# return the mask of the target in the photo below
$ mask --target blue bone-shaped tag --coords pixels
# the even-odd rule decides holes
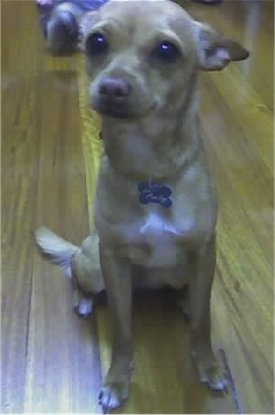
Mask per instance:
[[[139,199],[140,203],[144,204],[153,203],[158,203],[162,206],[168,208],[172,206],[172,200],[170,197],[172,193],[171,189],[168,186],[164,185],[160,185],[154,182],[150,183],[148,183],[142,182],[138,184],[138,189],[140,193],[139,195]]]

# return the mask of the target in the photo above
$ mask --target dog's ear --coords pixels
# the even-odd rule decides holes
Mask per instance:
[[[201,69],[211,71],[224,69],[223,68],[232,61],[239,61],[247,59],[249,55],[248,51],[238,43],[230,39],[225,38],[225,37],[206,24],[203,24],[199,22],[195,22],[197,30],[198,50],[199,65]]]
[[[79,23],[80,33],[80,49],[85,52],[86,40],[93,26],[97,21],[98,12],[96,11],[90,11],[92,12],[85,13],[81,19]]]

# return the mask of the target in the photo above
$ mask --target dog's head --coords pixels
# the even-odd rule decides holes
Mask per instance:
[[[96,12],[92,12],[86,15],[82,23],[84,38],[84,46],[87,58],[87,71],[92,80],[90,90],[92,107],[101,114],[116,118],[140,118],[171,105],[175,107],[182,105],[190,83],[198,69],[211,70],[219,70],[223,68],[231,61],[242,60],[248,58],[248,52],[236,42],[226,39],[208,26],[195,21],[178,5],[168,0],[111,0]]]

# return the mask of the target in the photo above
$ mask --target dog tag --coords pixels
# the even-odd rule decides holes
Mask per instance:
[[[164,207],[168,208],[172,206],[172,200],[170,197],[172,193],[172,192],[169,186],[165,185],[160,185],[154,182],[150,183],[148,183],[142,182],[138,184],[139,196],[139,200],[141,204],[157,203]]]

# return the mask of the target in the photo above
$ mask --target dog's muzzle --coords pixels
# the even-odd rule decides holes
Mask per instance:
[[[102,114],[120,118],[131,116],[131,111],[129,105],[129,101],[131,93],[131,87],[129,83],[125,80],[120,78],[105,78],[99,84],[94,105],[96,110]]]

